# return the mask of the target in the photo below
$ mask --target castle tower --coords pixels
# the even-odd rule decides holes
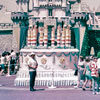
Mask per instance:
[[[33,7],[33,0],[30,0],[29,5],[29,11],[32,11]]]
[[[39,4],[38,0],[34,0],[34,7],[38,7],[39,5]]]
[[[24,13],[20,12],[22,13],[18,12],[12,12],[11,14],[11,18],[14,23],[13,26],[14,26],[13,31],[13,35],[14,33],[17,39],[17,41],[20,41],[16,44],[18,45],[18,49],[23,48],[21,47],[25,46],[26,42],[25,44],[26,40],[27,33],[28,25],[28,17],[27,13],[23,12]]]
[[[19,49],[20,49],[24,46],[26,45],[26,39],[28,27],[28,13],[27,12],[29,8],[28,7],[28,0],[17,0],[16,2],[18,6],[18,8],[19,8],[17,12],[12,12],[11,15],[11,20],[12,18],[14,28],[13,29],[13,34],[16,39],[17,43],[18,50]],[[15,40],[14,38],[13,40]]]
[[[71,17],[74,18],[74,22],[75,20],[74,24],[74,28],[73,28],[75,33],[76,43],[76,48],[80,50],[81,51],[83,41],[84,35],[86,28],[86,24],[88,20],[88,13],[92,11],[90,9],[84,1],[81,1],[81,2],[78,0],[78,2],[71,6]]]
[[[17,0],[16,2],[18,6],[18,12],[28,12],[29,8],[29,0]]]
[[[62,0],[62,7],[66,7],[66,0]]]

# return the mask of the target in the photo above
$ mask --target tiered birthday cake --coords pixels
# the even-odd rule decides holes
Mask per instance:
[[[31,52],[34,52],[36,54],[36,58],[38,62],[37,75],[36,81],[36,85],[44,86],[42,85],[48,86],[52,85],[59,86],[63,86],[75,84],[77,80],[77,77],[74,76],[74,70],[76,66],[77,68],[78,56],[78,50],[73,48],[71,45],[71,31],[69,26],[64,26],[61,30],[61,28],[59,25],[57,28],[57,34],[55,34],[55,29],[53,26],[51,33],[51,40],[48,36],[48,28],[47,26],[41,27],[39,28],[39,32],[38,30],[35,25],[33,28],[29,28],[28,32],[27,45],[25,48],[21,49],[20,54],[20,58],[21,62],[20,67],[21,67],[19,71],[15,80],[15,85],[26,86],[24,85],[29,85],[29,73],[27,64],[28,56]],[[48,41],[49,40],[51,41]],[[48,45],[49,44],[51,45]]]

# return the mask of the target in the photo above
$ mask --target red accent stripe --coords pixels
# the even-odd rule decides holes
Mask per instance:
[[[37,41],[35,40],[31,40],[31,42],[33,41]]]

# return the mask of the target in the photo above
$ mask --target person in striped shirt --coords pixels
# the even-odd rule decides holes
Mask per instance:
[[[90,67],[92,79],[92,88],[93,94],[99,94],[99,83],[98,70],[97,63],[97,59],[98,58],[94,57],[92,63],[91,61]],[[97,90],[95,90],[95,83],[97,83]],[[97,91],[97,92],[96,93],[96,91]]]

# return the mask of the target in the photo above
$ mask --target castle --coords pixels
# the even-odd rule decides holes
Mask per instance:
[[[1,53],[6,50],[6,51],[10,51],[12,49],[16,50],[14,51],[19,51],[20,49],[25,47],[27,45],[28,29],[31,25],[32,26],[36,25],[38,29],[41,27],[47,26],[48,30],[48,40],[50,44],[50,42],[52,29],[54,26],[55,30],[55,38],[57,38],[57,28],[60,24],[61,29],[62,27],[63,29],[64,25],[70,25],[71,33],[71,45],[73,48],[77,48],[80,52],[81,53],[86,55],[90,55],[91,47],[94,47],[95,55],[99,51],[100,45],[99,39],[100,37],[99,33],[100,31],[100,13],[99,9],[98,11],[99,7],[96,12],[92,11],[86,3],[82,0],[81,1],[79,0],[10,0],[12,1],[6,0],[5,2],[2,0],[0,2],[0,40],[2,41],[0,44],[0,53]],[[8,1],[10,5],[8,5]]]

